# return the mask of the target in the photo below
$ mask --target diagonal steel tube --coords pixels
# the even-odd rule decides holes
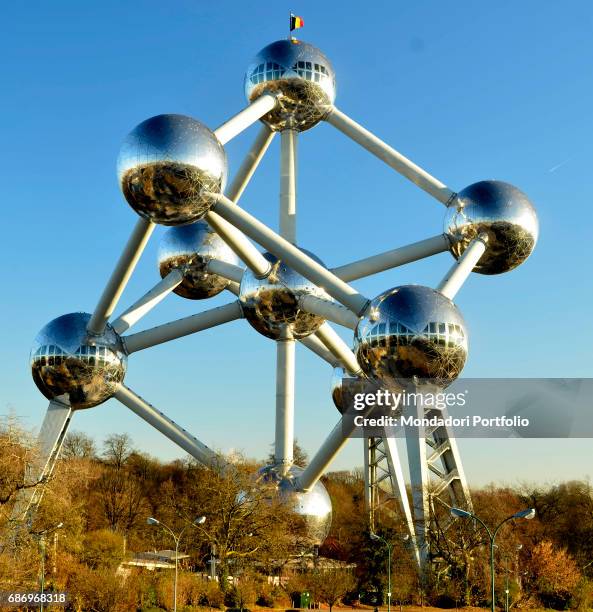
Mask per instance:
[[[201,463],[207,466],[219,466],[223,463],[220,456],[169,418],[123,384],[119,384],[114,397],[153,427],[180,447]]]
[[[333,367],[336,367],[341,365],[340,361],[326,348],[319,338],[318,338],[313,334],[299,340],[298,341]]]
[[[443,252],[449,250],[449,240],[443,233],[436,236],[366,258],[341,266],[332,269],[333,273],[342,280],[348,282],[369,276]]]
[[[263,124],[253,144],[234,178],[232,184],[226,189],[226,194],[229,199],[236,203],[238,202],[251,178],[272,141],[276,133],[267,126]]]
[[[173,269],[158,283],[117,318],[112,324],[113,329],[120,335],[129,329],[155,307],[183,281],[183,272],[179,269]]]
[[[105,325],[115,309],[119,300],[136,265],[153,231],[155,226],[151,221],[141,218],[137,222],[131,235],[102,294],[87,326],[89,333],[99,335],[104,331]]]
[[[216,201],[213,210],[240,230],[301,274],[322,288],[336,300],[352,310],[357,315],[363,312],[369,300],[354,289],[339,279],[326,268],[305,254],[299,249],[239,207],[235,205],[224,196],[219,194],[211,194]]]
[[[235,227],[213,211],[211,209],[206,215],[206,220],[211,226],[237,255],[254,273],[256,277],[263,278],[267,276],[271,270],[271,266],[269,261],[265,259],[258,249],[248,240],[246,236]]]
[[[330,111],[325,120],[374,155],[442,203],[447,205],[457,194],[437,179],[415,164],[335,107]]]
[[[214,130],[214,132],[220,143],[224,145],[240,133],[246,129],[274,108],[277,103],[277,97],[271,94],[263,94],[244,109],[230,119]]]
[[[315,333],[315,335],[325,346],[344,366],[350,375],[358,376],[362,374],[361,368],[354,354],[350,348],[328,323],[323,323]]]
[[[453,299],[463,284],[467,279],[486,250],[488,238],[485,233],[475,238],[468,246],[459,259],[453,265],[439,284],[437,290],[450,299]]]
[[[206,266],[206,271],[209,273],[216,274],[224,278],[237,283],[240,283],[244,272],[244,269],[238,266],[216,259],[211,259]]]
[[[302,490],[306,491],[311,489],[323,474],[339,452],[350,438],[356,428],[355,421],[352,414],[344,414],[334,427],[330,433],[297,480],[296,484],[297,490]],[[365,416],[371,412],[375,408],[371,406],[357,414]]]
[[[315,296],[311,295],[304,295],[299,298],[299,307],[306,311],[331,321],[337,324],[351,329],[355,329],[358,323],[358,317],[352,311],[338,303]]]
[[[238,300],[229,304],[171,322],[140,332],[126,336],[122,338],[125,351],[129,354],[169,341],[242,318],[244,314]]]

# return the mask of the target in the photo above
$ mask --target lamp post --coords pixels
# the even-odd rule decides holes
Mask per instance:
[[[63,527],[63,522],[61,522],[53,527],[44,530],[33,535],[37,537],[39,543],[39,547],[41,560],[40,587],[40,592],[43,597],[45,585],[45,561],[46,543],[45,536],[50,533],[54,532]],[[44,608],[43,598],[41,596],[40,607],[40,611],[43,612]]]
[[[478,517],[471,512],[453,507],[450,510],[452,516],[458,518],[471,518],[479,522],[486,530],[490,540],[491,599],[491,611],[495,612],[495,575],[494,558],[495,540],[499,530],[507,522],[514,519],[521,518],[529,520],[534,518],[536,513],[535,509],[531,508],[520,511],[506,518],[498,524],[493,531]]]
[[[506,595],[505,604],[505,612],[509,612],[509,595],[510,591],[509,586],[509,557],[507,554],[506,559],[506,578],[505,597]],[[518,544],[515,549],[517,553],[521,550],[523,546],[522,544]]]
[[[154,517],[147,518],[147,525],[160,526],[172,536],[175,542],[175,566],[174,589],[174,612],[177,612],[177,593],[178,571],[178,554],[180,541],[183,534],[189,526],[194,526],[203,524],[206,520],[206,516],[199,516],[192,522],[187,525],[177,534],[169,527]]]
[[[391,612],[391,562],[392,548],[392,544],[385,539],[380,536],[376,534],[371,532],[369,537],[374,541],[380,541],[384,542],[387,547],[388,553],[388,592],[387,594],[388,612]]]

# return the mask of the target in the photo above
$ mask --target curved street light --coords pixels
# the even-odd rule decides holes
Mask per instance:
[[[160,526],[172,536],[175,542],[175,567],[174,590],[174,612],[177,612],[177,593],[178,571],[178,554],[180,541],[182,536],[188,527],[204,524],[206,520],[205,516],[201,515],[188,524],[177,534],[169,527],[154,517],[147,517],[147,524],[153,526]]]
[[[454,507],[450,508],[451,516],[458,518],[471,518],[479,522],[486,530],[490,540],[490,554],[491,576],[491,611],[495,612],[495,576],[494,557],[495,539],[501,527],[509,521],[520,518],[530,520],[534,518],[536,514],[536,509],[530,508],[519,511],[500,522],[493,531],[478,517],[471,512]]]

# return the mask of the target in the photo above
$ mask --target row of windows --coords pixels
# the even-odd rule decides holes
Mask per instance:
[[[93,366],[97,365],[104,366],[113,363],[119,363],[119,358],[104,346],[82,346],[74,353],[76,358]],[[48,365],[60,365],[68,359],[73,357],[70,353],[65,352],[62,348],[56,345],[46,345],[39,347],[32,357],[33,363],[43,366]]]
[[[299,76],[308,80],[319,82],[323,79],[330,77],[326,67],[320,64],[308,61],[297,61],[292,68]],[[250,77],[251,83],[256,84],[267,81],[280,79],[286,70],[275,62],[266,62],[258,65],[253,71]]]
[[[429,339],[438,344],[446,346],[456,346],[463,342],[465,336],[462,326],[457,324],[441,323],[432,322],[427,325],[420,335],[400,323],[396,323],[391,325],[387,322],[383,322],[374,326],[366,336],[366,340],[370,346],[382,346],[386,347],[389,344],[405,345],[409,344],[413,337],[422,336]]]

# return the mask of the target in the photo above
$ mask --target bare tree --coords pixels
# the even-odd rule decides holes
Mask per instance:
[[[112,434],[106,438],[103,444],[103,456],[106,462],[117,469],[121,469],[133,451],[133,444],[129,435],[125,433],[121,434]]]
[[[356,587],[356,582],[351,572],[345,569],[339,569],[327,569],[311,576],[310,580],[311,590],[315,599],[328,605],[331,612],[334,605],[340,601],[345,595]]]
[[[68,433],[64,440],[62,448],[62,458],[67,459],[77,458],[86,459],[94,458],[96,455],[96,447],[93,439],[83,432],[74,430]]]

